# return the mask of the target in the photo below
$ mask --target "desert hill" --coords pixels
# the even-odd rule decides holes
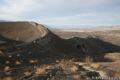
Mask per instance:
[[[48,29],[39,24],[32,22],[0,22],[0,32],[1,36],[2,36],[6,38],[14,40],[19,41],[29,42],[34,40],[38,38],[41,38],[48,34]]]
[[[71,30],[50,30],[43,25],[35,22],[0,22],[0,77],[10,76],[14,76],[15,80],[17,80],[20,75],[19,70],[22,73],[29,69],[28,67],[34,71],[34,67],[35,68],[44,64],[45,64],[45,66],[49,64],[55,64],[54,67],[55,69],[52,67],[51,71],[57,70],[61,67],[61,63],[60,65],[56,64],[55,63],[62,59],[75,59],[75,61],[84,61],[86,57],[89,57],[93,59],[93,61],[101,61],[103,62],[108,61],[112,61],[113,58],[111,54],[107,55],[107,53],[116,53],[114,54],[118,56],[120,51],[120,35],[119,37],[120,32],[119,29],[111,28],[113,29],[89,30],[82,30],[78,32],[79,31]],[[84,73],[84,70],[88,78],[91,75],[87,75],[93,71],[88,69],[87,71],[82,69]],[[92,74],[94,74],[100,76],[98,72],[92,72]],[[29,77],[25,77],[25,79],[24,78],[18,79],[21,80],[29,79]],[[81,66],[75,64],[75,66],[80,67],[84,67],[80,65]],[[67,64],[63,62],[62,67],[64,63],[64,65],[68,66]],[[41,80],[41,76],[44,77],[42,76],[44,75],[39,75]],[[38,70],[39,74],[41,71]],[[51,74],[48,70],[49,75]],[[117,59],[119,60],[119,56]],[[66,71],[67,68],[64,69]],[[69,70],[68,72],[65,73],[69,73]],[[69,69],[71,65],[68,68]]]

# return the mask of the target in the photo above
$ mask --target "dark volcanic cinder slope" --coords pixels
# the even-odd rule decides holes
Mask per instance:
[[[81,52],[78,49],[70,44],[65,40],[59,37],[53,33],[48,29],[42,25],[34,22],[1,22],[0,25],[0,44],[1,58],[4,59],[0,61],[3,63],[5,63],[7,59],[8,60],[14,63],[17,58],[19,59],[17,60],[24,60],[22,61],[26,63],[31,59],[42,59],[44,57],[55,57],[53,58],[68,56],[77,55],[73,53],[76,53]]]
[[[0,78],[5,76],[9,76],[18,77],[24,72],[30,68],[31,70],[34,69],[34,66],[48,63],[52,63],[56,62],[56,60],[63,58],[71,58],[74,56],[80,57],[82,55],[77,55],[83,52],[82,51],[76,48],[76,47],[66,40],[61,38],[53,33],[48,29],[42,25],[34,22],[0,22]],[[17,78],[14,80],[19,79]]]
[[[55,59],[55,55],[60,54],[56,52],[60,49],[58,48],[64,47],[60,45],[65,41],[54,34],[48,29],[42,25],[34,22],[0,22],[0,78],[5,76],[9,76],[6,71],[8,71],[9,73],[9,69],[12,69],[12,71],[10,71],[11,74],[9,75],[14,76],[18,76],[20,75],[19,72],[27,68],[22,68],[25,67],[30,67],[40,63],[49,63],[53,60]],[[21,72],[22,73],[25,71]],[[49,59],[50,58],[52,59]],[[15,69],[17,70],[14,70]]]
[[[62,47],[69,47],[69,48],[72,46],[68,46],[70,45],[66,43],[68,42],[64,42],[65,40],[59,37],[53,33],[48,29],[42,25],[34,22],[1,22],[0,25],[0,36],[2,37],[1,40],[3,37],[9,40],[11,40],[15,41],[28,43],[32,42],[36,42],[38,44],[47,48],[51,48],[54,49],[54,52],[57,48],[57,50],[61,49],[59,50],[65,49]]]
[[[15,47],[16,48],[22,47],[25,51],[27,47],[31,47],[32,48],[28,49],[32,51],[35,47],[32,46],[37,46],[38,48],[43,48],[47,50],[49,48],[55,47],[54,46],[57,42],[58,39],[60,43],[63,40],[61,39],[55,35],[50,31],[42,25],[38,24],[34,22],[1,22],[0,25],[0,47],[1,51],[3,51],[4,53],[4,51],[9,53],[11,50],[11,52],[14,51]],[[39,49],[37,50],[39,53]],[[26,54],[25,52],[24,54]],[[7,56],[7,53],[6,54]]]
[[[80,57],[84,58],[86,56],[100,56],[101,54],[102,58],[105,54],[103,53],[114,52],[119,52],[120,50],[120,49],[119,45],[112,44],[118,42],[114,41],[113,42],[113,38],[109,37],[107,32],[103,31],[87,32],[62,32],[62,31],[58,33],[63,34],[62,36],[68,36],[70,35],[75,37],[68,39],[63,39],[58,36],[42,25],[34,22],[1,22],[0,25],[0,49],[3,53],[0,54],[6,56],[4,55],[10,56],[8,55],[14,54],[15,59],[17,54],[18,55],[17,49],[19,51],[20,49],[20,54],[22,54],[21,58],[19,59],[23,58],[26,60],[26,59],[30,57],[29,55],[28,54],[29,52],[33,54],[32,55],[31,57],[34,58],[38,57],[40,59],[41,59],[40,57],[46,57],[46,56],[50,57],[50,56],[55,58],[62,57],[66,57],[64,56],[71,57]],[[26,58],[23,57],[28,57]],[[112,32],[111,33],[112,35]]]
[[[119,27],[117,28],[116,26],[115,28],[101,29],[96,29],[98,28],[91,30],[93,29],[88,30],[90,29],[86,30],[88,29],[84,30],[80,29],[81,30],[68,30],[70,29],[66,30],[53,30],[53,32],[57,34],[59,36],[63,38],[68,40],[69,43],[77,46],[81,51],[81,48],[85,55],[86,54],[88,56],[92,56],[96,57],[97,60],[99,60],[99,57],[102,59],[106,53],[111,53],[118,52],[119,54],[120,50],[120,31]]]
[[[66,78],[63,76],[67,75],[68,77],[67,79],[69,80],[70,77],[74,79],[75,79],[75,77],[68,74],[76,74],[80,77],[85,79],[88,77],[92,77],[91,76],[90,74],[100,76],[99,73],[89,69],[88,70],[84,70],[81,66],[74,64],[76,66],[71,65],[71,61],[67,63],[64,60],[60,62],[61,59],[75,58],[75,60],[83,60],[87,56],[95,57],[98,61],[100,59],[97,57],[103,58],[106,52],[119,52],[120,48],[119,45],[115,45],[113,39],[109,38],[106,38],[105,34],[101,35],[102,34],[97,32],[95,33],[92,32],[88,33],[74,33],[76,34],[70,33],[72,34],[67,33],[67,36],[71,35],[72,36],[73,34],[73,37],[68,39],[61,38],[55,34],[43,25],[33,22],[0,22],[0,80],[4,77],[10,77],[8,76],[15,78],[10,80],[42,80],[47,80],[49,77],[49,80],[54,80],[58,79],[60,74],[62,74],[62,78]],[[62,31],[63,36],[66,36]],[[41,75],[44,73],[46,75]],[[81,69],[79,71],[78,67],[79,68]],[[106,40],[109,39],[108,41]]]

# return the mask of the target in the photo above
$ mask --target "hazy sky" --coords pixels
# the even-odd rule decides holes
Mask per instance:
[[[36,21],[41,23],[44,24],[52,26],[52,25],[57,26],[62,26],[60,27],[69,26],[90,26],[111,25],[120,25],[120,0],[0,0],[0,19],[3,20],[23,20]]]

